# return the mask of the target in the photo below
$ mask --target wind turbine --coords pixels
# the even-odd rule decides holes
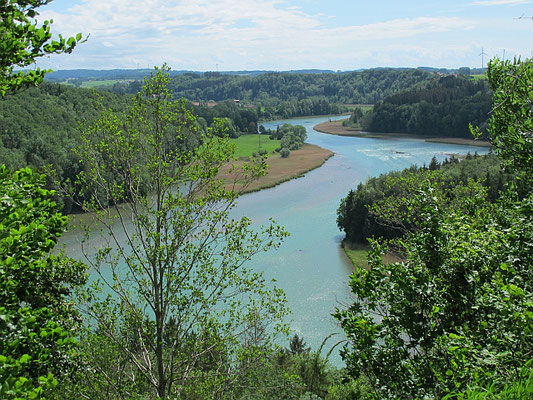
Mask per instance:
[[[481,56],[482,60],[482,64],[481,67],[483,70],[484,66],[484,56],[488,55],[485,53],[483,48],[482,47],[482,52],[478,55]]]

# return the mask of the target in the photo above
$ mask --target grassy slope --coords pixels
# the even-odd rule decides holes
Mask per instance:
[[[261,144],[261,149],[264,149],[271,153],[277,148],[280,147],[280,140],[270,140],[268,135],[249,134],[247,135],[243,135],[236,139],[231,139],[232,142],[236,144],[237,148],[236,149],[235,155],[237,158],[244,157],[250,157],[255,152],[259,152],[259,139]]]

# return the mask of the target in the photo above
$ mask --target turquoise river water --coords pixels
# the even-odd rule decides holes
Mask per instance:
[[[449,154],[486,153],[488,148],[425,142],[421,139],[399,138],[379,139],[335,136],[316,132],[312,127],[321,122],[327,121],[329,117],[313,117],[264,123],[265,128],[275,128],[278,124],[289,123],[302,125],[307,128],[308,142],[331,150],[335,153],[323,166],[308,173],[304,177],[284,183],[273,188],[245,195],[238,200],[238,206],[233,212],[236,217],[246,215],[257,225],[266,224],[271,217],[291,233],[279,249],[258,255],[248,266],[263,272],[266,278],[276,279],[277,285],[285,291],[292,314],[290,324],[292,332],[304,337],[307,343],[316,349],[328,334],[341,331],[331,316],[336,307],[343,307],[350,303],[350,293],[348,283],[352,267],[340,246],[343,235],[336,226],[336,211],[340,201],[351,188],[371,177],[393,170],[399,170],[414,164],[428,164],[434,154],[440,161]],[[67,233],[63,239],[69,254],[80,250],[74,233]],[[341,363],[336,351],[331,357],[335,364]]]

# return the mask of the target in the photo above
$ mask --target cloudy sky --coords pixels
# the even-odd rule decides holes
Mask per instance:
[[[220,71],[227,70],[284,70],[312,68],[338,70],[350,70],[375,67],[409,67],[428,66],[454,68],[463,66],[480,67],[482,62],[481,52],[487,53],[483,60],[496,56],[510,58],[516,55],[530,58],[533,52],[533,0],[270,0],[56,0],[40,9],[39,21],[52,18],[54,31],[67,36],[80,32],[91,37],[70,55],[53,56],[39,62],[38,66],[56,69],[90,68],[95,69],[128,68],[147,68],[167,62],[174,70]]]

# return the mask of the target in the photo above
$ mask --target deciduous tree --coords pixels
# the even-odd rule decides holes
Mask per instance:
[[[96,213],[108,243],[87,259],[98,274],[106,295],[93,294],[85,298],[88,315],[94,318],[95,334],[103,335],[129,361],[128,373],[119,379],[146,383],[151,397],[181,397],[221,398],[239,387],[239,376],[269,351],[272,335],[283,330],[284,295],[279,289],[269,288],[261,274],[246,268],[244,264],[255,254],[277,246],[287,233],[273,223],[258,232],[251,230],[249,218],[231,219],[228,213],[234,206],[238,193],[226,189],[217,176],[220,166],[232,160],[233,148],[226,137],[206,134],[197,149],[185,151],[176,146],[186,132],[195,129],[194,117],[183,102],[172,102],[167,87],[169,79],[167,67],[162,67],[147,81],[128,112],[121,116],[108,112],[103,114],[100,120],[85,131],[79,153],[85,169],[78,182],[92,195],[83,205],[86,210]],[[264,162],[248,166],[240,172],[239,180],[246,181],[264,173]],[[266,328],[260,336],[254,335],[258,323]],[[95,365],[104,374],[106,367]]]
[[[379,398],[442,398],[446,393],[465,390],[471,383],[500,386],[523,379],[521,371],[533,356],[533,296],[532,292],[533,238],[533,202],[530,177],[525,176],[531,169],[531,85],[530,62],[512,64],[492,62],[490,78],[495,95],[495,106],[488,130],[500,155],[512,164],[514,172],[523,176],[519,193],[512,187],[494,204],[487,203],[485,190],[480,183],[472,181],[446,192],[437,181],[422,178],[417,190],[410,190],[410,196],[397,199],[393,197],[383,199],[372,209],[379,219],[407,221],[410,226],[404,238],[392,241],[404,261],[385,265],[380,256],[387,248],[387,243],[373,243],[373,251],[369,257],[370,270],[357,269],[350,282],[355,299],[353,306],[335,313],[351,343],[342,352],[352,376],[366,375]],[[459,206],[443,207],[443,194],[459,202]],[[397,176],[398,184],[405,178]]]

